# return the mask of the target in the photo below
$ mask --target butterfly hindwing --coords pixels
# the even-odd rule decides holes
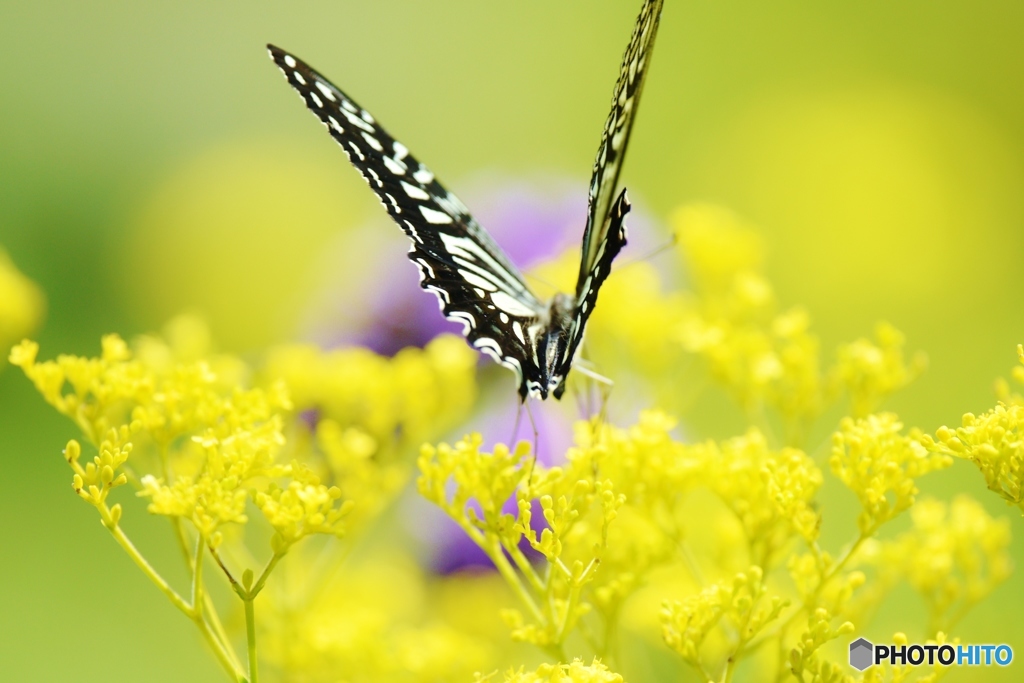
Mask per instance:
[[[594,262],[580,286],[572,322],[568,331],[568,342],[560,374],[567,376],[583,338],[587,323],[596,305],[599,290],[610,273],[613,260],[626,244],[625,216],[629,213],[631,206],[624,188],[611,208],[609,219],[609,228],[605,239],[599,243]],[[556,390],[555,397],[559,399],[564,386]]]
[[[319,118],[384,205],[389,214],[412,241],[409,257],[419,268],[422,288],[436,294],[445,317],[463,323],[466,337],[473,346],[516,372],[522,386],[525,365],[531,361],[526,329],[543,308],[524,283],[522,276],[494,241],[476,222],[462,202],[439,183],[432,172],[386,131],[371,114],[299,58],[271,45],[270,55],[309,108]]]

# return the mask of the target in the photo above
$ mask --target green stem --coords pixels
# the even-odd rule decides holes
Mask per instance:
[[[509,554],[519,569],[526,578],[530,585],[538,592],[544,590],[544,583],[537,574],[532,565],[519,548],[518,546],[512,545],[511,547],[505,546]]]
[[[276,552],[268,562],[256,583],[249,591],[250,599],[255,598],[263,588],[270,574],[287,551]]]
[[[192,608],[158,573],[141,554],[119,526],[112,522],[108,523],[109,513],[105,505],[101,509],[101,516],[105,517],[104,522],[116,541],[142,571],[171,602],[174,606],[191,618],[193,612]]]
[[[203,559],[203,549],[205,544],[205,540],[201,533],[197,537],[195,553],[193,557],[192,566],[192,608],[197,618],[203,618],[203,598],[204,594],[202,581]]]
[[[563,617],[560,621],[555,637],[556,642],[561,645],[572,625],[573,615],[576,609],[583,585],[579,582],[573,582],[570,588],[570,595],[566,605]]]
[[[245,610],[249,672],[249,683],[258,683],[258,669],[254,611],[254,597],[244,601]]]
[[[170,601],[177,608],[194,622],[213,651],[218,661],[227,673],[238,683],[246,683],[246,678],[233,661],[225,645],[213,632],[203,616],[201,610],[187,603],[146,560],[111,516],[109,508],[104,504],[97,506],[104,524],[117,542],[139,568]]]
[[[483,546],[495,564],[499,572],[530,612],[532,617],[540,624],[546,624],[547,621],[533,599],[528,592],[517,574],[506,558],[502,550],[502,546],[497,536],[492,536],[490,545]]]

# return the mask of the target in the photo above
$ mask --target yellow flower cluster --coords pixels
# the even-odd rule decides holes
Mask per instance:
[[[902,435],[903,425],[893,413],[882,413],[859,419],[844,418],[839,429],[833,436],[830,464],[833,473],[856,494],[861,503],[862,511],[858,518],[858,527],[862,536],[870,536],[883,524],[913,505],[918,492],[915,479],[929,472],[950,467],[953,459],[947,455],[928,450],[922,442],[924,435],[914,429],[910,435]]]
[[[424,441],[448,430],[470,411],[476,398],[475,371],[476,355],[459,337],[444,335],[431,341],[424,349],[406,348],[390,359],[358,347],[324,351],[311,346],[291,345],[271,350],[260,374],[269,380],[280,380],[286,385],[298,412],[315,422],[311,443],[307,443],[306,429],[295,430],[296,444],[304,461],[315,461],[317,474],[338,489],[343,499],[356,502],[346,513],[346,527],[360,530],[389,504],[412,476],[412,456]]]
[[[352,348],[324,351],[312,346],[298,345],[275,348],[268,355],[263,370],[265,377],[284,380],[298,411],[316,410],[320,418],[331,420],[344,426],[357,425],[362,432],[376,440],[378,446],[393,450],[405,447],[418,448],[424,439],[450,426],[469,411],[476,399],[474,375],[477,356],[459,337],[444,334],[430,342],[424,349],[407,348],[391,358],[380,356],[366,349]]]
[[[247,523],[246,502],[252,496],[273,527],[294,543],[297,523],[305,530],[332,531],[341,510],[331,508],[341,491],[324,486],[298,464],[282,465],[276,461],[282,445],[284,416],[290,405],[283,385],[252,389],[224,388],[211,364],[205,361],[162,363],[156,359],[173,357],[174,351],[166,345],[159,354],[155,340],[146,341],[146,355],[137,358],[122,339],[112,334],[104,338],[100,358],[61,356],[55,361],[36,362],[37,345],[26,341],[12,351],[11,360],[31,378],[48,402],[77,423],[89,441],[97,445],[105,464],[98,470],[112,482],[122,480],[118,468],[124,465],[135,441],[149,447],[150,462],[138,466],[155,468],[160,474],[146,473],[139,478],[140,494],[150,499],[149,512],[189,520],[203,539],[218,547],[222,538],[218,530],[227,523]],[[75,489],[84,492],[78,480],[90,481],[92,464],[75,475]],[[267,482],[280,478],[287,480],[280,488]],[[329,528],[319,518],[325,515],[333,520]],[[282,521],[287,513],[292,517],[289,523]],[[90,502],[103,502],[94,495]],[[305,504],[296,506],[300,497]]]
[[[419,461],[421,475],[417,483],[421,494],[444,510],[493,561],[527,609],[527,617],[517,610],[508,610],[503,614],[517,640],[530,642],[556,654],[582,615],[591,608],[580,599],[584,588],[594,579],[607,539],[608,529],[624,499],[612,489],[611,483],[598,477],[599,466],[593,449],[575,449],[569,452],[567,466],[544,470],[528,458],[528,446],[522,442],[513,452],[500,443],[492,453],[481,452],[482,438],[473,434],[455,445],[424,446]],[[546,558],[550,570],[540,574],[531,564],[519,544],[524,541]],[[530,501],[537,496],[546,525],[539,535],[532,521],[533,513]],[[518,506],[517,515],[503,512],[503,505],[515,495]]]
[[[648,377],[647,392],[654,394],[660,404],[686,410],[696,396],[679,391],[679,386],[703,387],[702,379],[686,360],[686,355],[701,357],[711,378],[734,397],[750,421],[763,424],[765,408],[772,408],[783,422],[786,444],[801,445],[811,421],[845,392],[850,396],[853,417],[861,417],[876,409],[884,398],[911,382],[925,367],[923,353],[906,358],[904,336],[888,323],[878,323],[874,341],[861,339],[839,348],[835,362],[825,369],[818,339],[812,332],[809,314],[799,307],[782,309],[764,273],[764,247],[756,231],[727,210],[708,204],[679,208],[671,217],[692,291],[666,291],[659,273],[651,263],[635,263],[618,271],[601,290],[601,303],[590,318],[587,352],[600,368],[612,368],[616,377]],[[571,284],[575,255],[570,254],[538,270],[539,278],[564,285]]]
[[[885,543],[875,556],[877,562],[884,565],[886,571],[903,578],[922,596],[929,612],[929,633],[951,630],[966,612],[986,597],[1010,575],[1011,565],[1008,549],[1010,544],[1009,519],[992,519],[979,503],[961,494],[949,504],[933,499],[922,500],[911,509],[912,529]]]
[[[769,624],[778,618],[782,610],[788,603],[778,596],[767,597],[763,571],[759,566],[752,566],[747,571],[739,573],[729,582],[716,583],[685,600],[664,604],[661,616],[665,643],[699,672],[705,680],[729,680],[738,660],[737,654]],[[725,671],[720,675],[713,675],[706,666],[702,650],[711,634],[717,636],[716,642],[709,645],[719,653],[719,659],[724,659]]]
[[[127,460],[131,450],[131,443],[126,443],[122,446],[117,446],[111,441],[104,441],[100,446],[98,455],[83,468],[80,463],[81,447],[77,441],[71,439],[65,448],[64,455],[74,472],[72,485],[76,493],[87,502],[102,510],[107,510],[106,501],[109,494],[113,489],[128,482],[127,475],[119,470]],[[116,526],[122,514],[122,507],[116,503],[103,518],[104,524]]]
[[[685,350],[704,357],[713,378],[731,392],[748,415],[757,416],[766,404],[778,411],[787,429],[787,441],[799,444],[807,423],[820,413],[828,396],[822,373],[818,340],[810,331],[810,317],[801,309],[779,310],[775,293],[763,274],[764,247],[755,231],[742,223],[731,213],[717,207],[700,205],[678,209],[672,218],[695,293],[691,309],[676,335]]]
[[[731,438],[680,439],[677,420],[662,410],[640,410],[636,422],[623,428],[597,418],[576,422],[573,444],[558,467],[536,463],[527,443],[486,449],[476,432],[453,444],[432,445],[476,407],[475,353],[458,337],[445,336],[387,359],[364,349],[323,350],[300,344],[271,349],[254,369],[235,357],[213,353],[207,330],[193,318],[179,318],[162,335],[127,343],[114,334],[104,338],[98,358],[66,356],[40,363],[36,344],[25,341],[9,354],[48,402],[78,425],[84,438],[65,447],[76,493],[95,507],[114,538],[158,588],[193,621],[233,682],[257,682],[257,643],[272,680],[408,683],[505,679],[506,683],[619,683],[638,674],[620,644],[661,649],[656,680],[682,677],[687,666],[702,680],[734,681],[756,671],[757,679],[852,683],[840,652],[843,638],[865,627],[884,596],[902,584],[919,593],[929,612],[928,635],[938,640],[1009,575],[1009,527],[964,496],[947,503],[919,499],[918,478],[965,458],[979,466],[989,487],[1022,510],[1024,399],[999,384],[1000,405],[979,416],[965,415],[961,428],[924,435],[878,407],[924,370],[924,356],[908,353],[902,333],[880,322],[871,337],[845,345],[825,364],[807,311],[781,307],[764,273],[764,247],[755,231],[722,208],[691,205],[673,214],[691,291],[665,291],[664,279],[650,262],[631,265],[609,279],[593,316],[587,353],[623,385],[615,394],[682,411],[704,385],[694,374],[707,374],[741,406],[745,425]],[[417,492],[444,512],[491,560],[498,572],[430,576],[403,550],[384,542],[393,519],[385,514],[417,468]],[[179,594],[144,558],[120,528],[125,484],[147,500],[149,512],[167,517],[191,578],[189,595]],[[246,667],[209,591],[204,565],[221,572],[244,608]],[[835,505],[822,506],[821,492],[838,481],[854,494],[858,533],[839,547],[825,547]],[[827,470],[799,447],[824,409],[848,396],[848,414],[834,430]],[[570,285],[577,266],[575,255],[542,268],[544,279]],[[906,680],[911,669],[880,667],[866,671],[861,681]],[[909,510],[910,530],[882,537],[883,527]],[[253,549],[250,539],[270,537],[270,548]],[[371,542],[352,552],[362,531]],[[1024,364],[1013,377],[1024,383]]]
[[[838,382],[846,389],[851,401],[851,416],[863,417],[876,410],[884,399],[913,381],[927,367],[927,356],[921,352],[916,352],[908,361],[904,355],[905,336],[888,323],[881,322],[876,325],[875,342],[862,338],[839,348],[837,365],[833,372]]]
[[[99,454],[83,466],[79,442],[71,441],[65,451],[77,494],[95,507],[117,541],[166,596],[195,622],[227,671],[242,681],[242,669],[204,585],[203,564],[208,551],[246,607],[246,622],[253,622],[253,603],[273,570],[298,541],[310,535],[343,536],[354,526],[366,526],[410,479],[413,445],[463,417],[473,402],[475,356],[460,340],[449,337],[436,340],[423,350],[410,349],[389,360],[361,349],[327,352],[295,347],[277,349],[259,372],[253,373],[239,359],[211,353],[209,335],[200,321],[183,316],[170,324],[164,338],[144,337],[131,346],[114,334],[103,338],[101,356],[92,358],[63,355],[52,361],[37,362],[38,346],[28,340],[13,348],[9,359],[31,379],[46,401],[74,421]],[[190,599],[178,594],[143,557],[119,526],[123,506],[107,504],[110,491],[131,481],[149,502],[148,511],[168,517],[193,579]],[[232,565],[253,565],[257,554],[247,547],[236,527],[248,523],[254,510],[270,530],[272,556],[258,578],[250,567],[237,574]],[[332,546],[321,553],[325,558],[344,554]],[[299,396],[301,413],[294,411],[291,395]],[[250,672],[255,669],[254,649],[250,651]],[[296,597],[278,593],[285,602]],[[254,376],[260,384],[246,386]]]
[[[658,566],[687,560],[679,555],[693,524],[686,505],[703,491],[715,494],[738,528],[747,556],[776,563],[796,538],[813,544],[821,522],[813,501],[823,475],[809,458],[797,449],[772,450],[757,429],[723,443],[707,442],[687,445],[671,437],[676,422],[661,412],[647,411],[627,430],[594,421],[576,423],[576,447],[568,450],[566,466],[546,470],[532,466],[524,443],[515,452],[500,444],[490,453],[480,451],[481,437],[474,435],[453,446],[424,447],[420,460],[420,493],[443,509],[490,556],[526,609],[504,613],[515,639],[535,644],[566,662],[561,650],[573,628],[580,630],[599,656],[606,652],[623,604]],[[731,645],[736,652],[783,609],[784,600],[765,597],[763,569],[755,567],[671,609],[670,623],[694,622],[688,610],[718,600],[749,633]],[[538,573],[520,550],[523,539],[544,556],[549,568]],[[679,647],[699,647],[701,639],[672,635]],[[532,499],[538,500],[544,522],[534,521]],[[503,510],[510,498],[516,500],[516,514]],[[706,623],[709,630],[719,625],[720,613]],[[715,629],[716,639],[722,640],[727,629]],[[585,624],[589,614],[598,617],[598,623]]]
[[[578,659],[574,659],[572,663],[555,665],[543,664],[534,672],[510,671],[504,678],[505,683],[624,683],[623,677],[609,670],[606,666],[596,659],[589,666]],[[483,683],[491,678],[478,676],[476,679],[477,683]]]
[[[468,611],[499,608],[508,596],[485,587],[481,592],[474,589],[471,579],[433,579],[425,575],[412,558],[390,553],[335,569],[328,577],[318,575],[316,555],[306,556],[300,548],[284,569],[281,582],[269,585],[261,596],[260,638],[266,663],[278,680],[326,681],[346,680],[379,683],[433,683],[437,681],[471,681],[475,672],[493,669],[501,658],[498,644],[486,631],[444,616],[451,607],[470,608],[460,603],[450,604],[455,591],[470,593],[475,602]]]
[[[0,353],[5,353],[14,342],[30,334],[37,329],[42,320],[45,308],[45,299],[42,292],[36,284],[19,271],[2,247],[0,247]]]
[[[929,446],[942,453],[970,460],[981,472],[988,488],[1000,496],[1008,503],[1016,506],[1024,512],[1024,496],[1021,491],[1024,480],[1024,401],[1016,400],[1004,385],[1003,396],[1008,402],[1001,402],[991,409],[980,415],[969,413],[963,415],[961,426],[955,430],[945,426],[938,428],[934,440],[926,440]],[[1018,354],[1024,364],[1024,348],[1018,346]],[[1014,371],[1024,371],[1023,366],[1017,366]],[[1014,374],[1024,376],[1024,372]]]
[[[1010,405],[1019,405],[1024,404],[1024,395],[1018,392],[1012,390],[1010,382],[1003,378],[999,378],[996,382],[996,393],[998,400],[1002,403]],[[1011,378],[1015,383],[1024,387],[1024,345],[1018,344],[1017,349],[1017,353],[1020,363],[1011,369]]]
[[[791,651],[789,664],[791,673],[800,681],[810,681],[814,683],[838,683],[853,679],[845,673],[847,669],[820,656],[819,651],[826,643],[854,632],[855,628],[851,622],[844,622],[835,629],[831,625],[833,619],[828,610],[819,607],[810,616],[806,630],[802,633]]]
[[[798,449],[787,448],[772,453],[763,434],[752,427],[746,435],[725,441],[719,448],[713,443],[705,445],[711,450],[702,458],[707,464],[707,484],[732,511],[742,526],[745,536],[751,544],[754,560],[767,565],[778,551],[784,550],[794,531],[807,542],[813,542],[817,537],[821,521],[812,501],[823,481],[821,472],[810,458]]]

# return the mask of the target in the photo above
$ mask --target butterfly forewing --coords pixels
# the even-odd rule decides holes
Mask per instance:
[[[599,291],[626,239],[624,221],[630,206],[624,190],[615,197],[620,172],[657,29],[663,0],[645,0],[624,57],[593,171],[581,261],[575,296],[558,295],[545,307],[529,291],[517,269],[487,233],[477,224],[461,201],[443,187],[426,167],[378,124],[373,116],[301,60],[271,45],[271,56],[314,114],[321,120],[412,243],[408,257],[419,267],[422,287],[436,294],[446,318],[463,322],[465,335],[474,347],[516,372],[521,398],[531,394],[545,399],[549,392],[560,397]]]
[[[476,222],[462,202],[439,183],[433,174],[383,128],[370,113],[300,59],[276,47],[268,46],[271,56],[309,108],[321,120],[412,243],[408,257],[419,267],[422,287],[436,295],[446,318],[463,323],[465,334],[473,346],[516,372],[522,385],[523,368],[530,358],[525,329],[544,309],[524,283],[522,276],[492,239]]]
[[[606,121],[593,171],[590,185],[588,218],[583,239],[581,264],[577,284],[577,298],[581,305],[589,293],[582,287],[599,259],[598,253],[612,226],[610,220],[616,197],[617,185],[650,59],[663,5],[663,0],[645,0],[635,25],[631,40],[624,54],[613,96],[610,112]]]

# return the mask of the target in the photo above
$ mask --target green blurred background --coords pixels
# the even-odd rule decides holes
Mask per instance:
[[[298,334],[304,302],[316,293],[323,254],[381,209],[265,56],[264,43],[272,41],[307,59],[364,104],[453,187],[484,168],[525,175],[551,171],[576,179],[583,193],[616,72],[640,0],[366,2],[7,2],[0,4],[0,244],[49,297],[48,317],[38,336],[46,358],[59,352],[96,353],[101,333],[129,335],[158,328],[172,314],[190,308],[206,313],[223,348],[245,353]],[[993,404],[992,379],[1009,371],[1024,330],[1024,4],[1013,0],[806,2],[667,0],[658,45],[624,177],[632,195],[662,220],[672,208],[689,201],[720,202],[762,228],[771,252],[769,272],[783,302],[808,307],[826,351],[888,319],[931,356],[930,370],[889,406],[926,431]],[[117,550],[95,518],[69,491],[70,475],[58,452],[74,428],[43,404],[19,372],[0,372],[0,458],[4,473],[0,575],[0,668],[6,680],[221,680],[191,627]],[[1024,604],[1024,576],[1017,575],[963,623],[961,636],[972,642],[1010,642],[1024,658],[1024,626],[1008,606]],[[987,494],[973,467],[959,464],[925,484],[938,496],[965,489],[1013,521],[1017,562],[1024,565],[1024,524]],[[137,532],[158,564],[171,549],[145,533],[160,522],[141,520]],[[354,279],[380,276],[358,258],[344,265]],[[1016,680],[1012,669],[983,672],[993,680]]]

